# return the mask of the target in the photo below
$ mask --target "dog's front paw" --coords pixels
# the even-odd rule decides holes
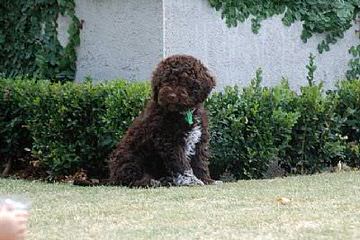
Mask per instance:
[[[179,186],[185,186],[204,185],[204,183],[194,175],[192,170],[188,170],[183,173],[185,174],[178,174],[174,177],[173,181],[174,185]]]
[[[219,185],[223,184],[223,182],[219,180],[214,180],[210,178],[201,178],[201,179],[204,183],[206,185]]]
[[[157,180],[153,179],[150,179],[149,186],[152,187],[156,188],[157,187],[161,187],[161,182]]]
[[[217,180],[213,181],[210,185],[222,185],[223,183],[223,181]]]

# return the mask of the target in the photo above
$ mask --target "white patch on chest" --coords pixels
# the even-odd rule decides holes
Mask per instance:
[[[194,126],[188,134],[186,135],[185,140],[185,154],[187,159],[190,160],[191,156],[195,155],[195,147],[196,145],[200,140],[202,132],[201,130],[201,126]]]

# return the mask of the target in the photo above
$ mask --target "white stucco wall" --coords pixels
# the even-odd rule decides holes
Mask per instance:
[[[57,36],[60,43],[62,47],[66,47],[66,46],[69,42],[69,36],[68,32],[70,25],[71,20],[70,17],[61,15],[59,14],[57,21],[58,27],[57,25],[57,29],[58,35]]]
[[[246,86],[254,75],[257,68],[262,67],[265,85],[273,85],[278,83],[283,75],[288,77],[291,85],[296,89],[307,83],[306,77],[307,71],[305,66],[308,62],[308,57],[311,51],[317,56],[316,63],[318,67],[315,79],[324,81],[326,87],[331,87],[339,79],[343,78],[350,56],[347,50],[353,45],[358,44],[359,40],[355,33],[355,27],[347,31],[344,38],[335,45],[331,46],[331,51],[319,54],[317,50],[317,44],[322,40],[321,36],[312,37],[305,45],[300,38],[302,27],[300,22],[288,27],[284,26],[279,16],[263,21],[259,34],[252,34],[250,20],[234,28],[228,28],[218,12],[211,8],[207,0],[76,0],[76,13],[79,19],[85,20],[80,34],[81,41],[78,54],[76,80],[81,81],[88,75],[97,80],[108,80],[118,78],[133,80],[141,80],[150,79],[152,70],[163,57],[175,54],[190,54],[201,59],[218,78],[218,89],[222,89],[226,85],[237,85]],[[66,43],[67,18],[59,17],[59,37],[62,44]]]
[[[324,81],[326,87],[332,87],[336,80],[344,77],[350,57],[347,50],[353,45],[357,44],[359,40],[355,33],[355,27],[346,32],[345,37],[335,45],[331,46],[330,52],[319,54],[317,50],[317,45],[322,38],[318,36],[313,37],[305,45],[300,38],[302,27],[300,22],[296,23],[289,27],[284,26],[279,16],[263,21],[259,34],[252,33],[250,20],[236,28],[228,28],[218,12],[211,8],[207,0],[164,0],[165,18],[165,56],[179,53],[186,53],[196,56],[203,60],[218,77],[218,88],[235,84],[246,86],[254,75],[257,68],[262,67],[265,85],[273,85],[280,82],[282,76],[286,76],[294,88],[298,89],[300,85],[305,85],[307,82],[306,77],[307,73],[306,66],[310,52],[315,54],[318,68],[315,77]]]
[[[162,44],[163,38],[162,31],[163,27],[162,4],[162,0],[76,0],[76,14],[80,20],[85,20],[80,35],[81,42],[78,51],[77,69],[76,78],[79,82],[89,75],[96,80],[106,80],[118,78],[122,78],[132,80],[144,80],[148,79],[155,64],[160,61],[163,55],[162,50]]]

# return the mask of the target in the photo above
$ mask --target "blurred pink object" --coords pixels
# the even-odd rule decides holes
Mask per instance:
[[[20,202],[15,201],[9,198],[5,198],[7,199],[0,200],[0,240],[24,240],[27,228],[27,222],[29,214],[27,209],[29,209],[27,205]]]

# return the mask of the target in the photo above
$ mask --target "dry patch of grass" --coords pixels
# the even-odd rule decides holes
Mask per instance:
[[[340,173],[293,177],[281,179],[242,181],[217,186],[147,189],[132,189],[116,187],[79,187],[61,184],[52,184],[0,179],[0,194],[26,195],[32,202],[29,239],[37,240],[68,239],[100,239],[104,240],[125,239],[360,239],[360,177],[359,172]],[[288,199],[282,203],[280,197]]]

